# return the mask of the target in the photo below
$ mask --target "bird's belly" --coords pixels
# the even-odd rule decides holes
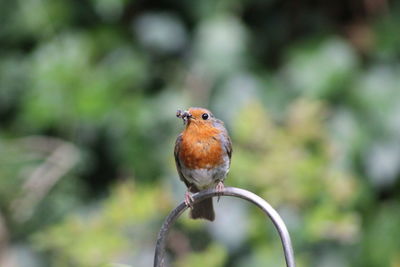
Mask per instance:
[[[212,168],[205,168],[191,169],[183,168],[182,172],[184,176],[190,183],[195,185],[199,190],[201,190],[213,187],[219,181],[223,181],[227,174],[229,170],[229,164],[224,163],[219,166]]]

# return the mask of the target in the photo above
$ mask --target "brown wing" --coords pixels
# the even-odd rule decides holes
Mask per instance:
[[[228,134],[227,133],[223,135],[227,136],[226,137],[225,144],[224,142],[224,147],[228,155],[230,160],[231,160],[232,154],[232,143],[230,138]]]
[[[176,166],[180,179],[185,183],[188,188],[192,185],[185,179],[185,178],[181,170],[182,166],[181,167],[181,163],[179,159],[179,155],[182,139],[182,134],[180,134],[177,138],[175,143],[174,154]]]
[[[221,120],[215,119],[214,122],[214,126],[221,130],[222,136],[221,140],[222,140],[223,145],[224,149],[228,155],[228,156],[231,161],[232,153],[232,143],[228,133],[225,127],[224,128],[224,124]]]

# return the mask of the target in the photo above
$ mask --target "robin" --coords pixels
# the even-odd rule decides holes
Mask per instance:
[[[232,152],[232,147],[231,140],[225,127],[223,122],[215,118],[213,114],[208,110],[203,108],[190,108],[186,111],[178,110],[176,115],[184,121],[185,128],[181,134],[177,138],[174,151],[176,166],[181,180],[186,184],[187,188],[185,195],[185,204],[191,208],[190,217],[194,219],[201,218],[213,221],[215,216],[211,197],[195,204],[192,204],[193,201],[192,194],[203,190],[215,187],[217,191],[222,192],[224,188],[224,179],[229,171]]]

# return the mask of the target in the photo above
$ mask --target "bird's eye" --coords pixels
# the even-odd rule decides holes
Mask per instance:
[[[209,117],[210,116],[206,113],[204,113],[203,115],[202,113],[202,118],[203,120],[207,120]]]

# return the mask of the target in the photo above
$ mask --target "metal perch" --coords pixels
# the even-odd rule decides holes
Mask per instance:
[[[244,199],[256,205],[266,213],[272,221],[278,231],[283,247],[286,264],[287,267],[295,267],[294,254],[289,234],[285,224],[275,209],[260,197],[251,192],[243,189],[232,187],[226,187],[222,193],[213,189],[202,191],[193,195],[194,203],[198,202],[204,199],[219,195],[224,196],[231,196]],[[165,244],[167,235],[172,225],[177,219],[188,207],[182,202],[179,206],[172,211],[166,219],[163,224],[158,235],[154,259],[154,267],[163,267],[164,265]]]

